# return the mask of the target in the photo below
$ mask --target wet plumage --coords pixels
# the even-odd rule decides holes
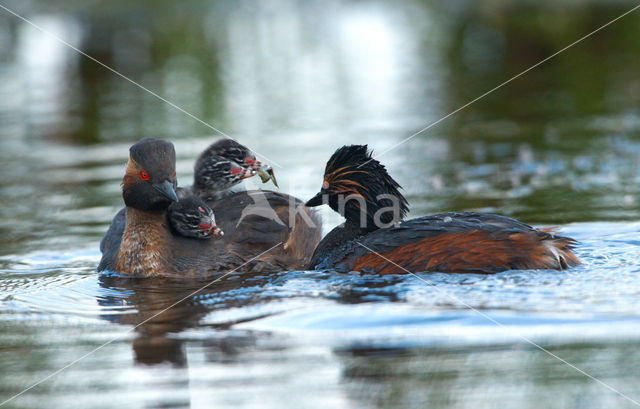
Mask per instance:
[[[262,190],[243,192],[234,192],[214,201],[204,201],[215,213],[217,225],[225,232],[225,236],[211,240],[200,240],[181,236],[173,233],[168,219],[168,210],[171,204],[178,200],[175,187],[175,153],[172,143],[148,138],[132,146],[122,186],[126,207],[117,214],[101,243],[102,258],[98,270],[110,270],[133,276],[201,277],[234,269],[238,271],[277,271],[303,268],[309,261],[312,253],[320,239],[321,226],[317,216],[296,199],[284,194]],[[269,218],[261,216],[264,205],[273,211],[274,217]],[[243,211],[248,208],[255,210],[243,216]],[[179,191],[182,198],[190,192]],[[305,218],[311,219],[312,223],[305,223]]]
[[[331,231],[318,245],[309,267],[318,269],[331,268],[341,271],[353,270],[372,273],[399,273],[433,271],[444,272],[474,272],[491,273],[513,269],[563,269],[580,263],[572,251],[576,242],[572,239],[537,229],[513,219],[498,215],[467,212],[458,213],[450,212],[401,221],[408,208],[397,184],[378,161],[372,158],[365,145],[353,145],[340,148],[328,161],[321,191],[306,204],[313,206],[321,204],[323,200],[346,218],[345,223]],[[378,199],[381,194],[394,196],[397,209],[385,211],[389,204],[387,195],[383,200]],[[365,209],[361,201],[355,200],[351,206],[347,200],[340,204],[340,195],[364,198]],[[384,221],[393,222],[389,227]]]

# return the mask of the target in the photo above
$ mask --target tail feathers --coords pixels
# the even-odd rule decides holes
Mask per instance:
[[[573,252],[573,250],[577,244],[577,240],[562,236],[557,236],[553,234],[549,234],[549,236],[544,240],[544,244],[554,257],[554,268],[564,269],[581,264],[580,260],[578,258]]]

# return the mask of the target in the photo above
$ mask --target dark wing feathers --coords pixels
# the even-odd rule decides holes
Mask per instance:
[[[109,270],[114,270],[115,268],[117,258],[126,222],[126,208],[122,208],[113,218],[108,230],[100,242],[100,251],[104,254],[97,269],[98,271]]]
[[[244,191],[236,192],[210,203],[219,226],[225,233],[225,237],[232,237],[234,242],[241,243],[259,244],[268,248],[282,242],[286,242],[290,233],[289,224],[289,197],[276,192],[259,190],[250,192]],[[296,203],[300,203],[296,198]]]
[[[575,244],[574,240],[535,229],[528,225],[503,216],[468,212],[458,213],[445,213],[408,220],[394,227],[375,231],[349,242],[330,253],[321,264],[320,268],[333,267],[340,271],[356,270],[365,272],[388,273],[403,273],[394,263],[404,267],[411,272],[428,271],[463,272],[469,271],[482,272],[493,272],[511,269],[562,268],[580,263],[570,251]],[[386,261],[381,255],[394,262]]]

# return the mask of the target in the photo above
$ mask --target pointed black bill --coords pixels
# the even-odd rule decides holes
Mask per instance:
[[[317,193],[314,197],[307,201],[305,205],[308,207],[313,207],[318,206],[323,204],[323,196],[326,194],[322,192]]]
[[[161,183],[157,184],[154,184],[153,187],[166,197],[171,200],[177,202],[178,198],[176,194],[172,183],[167,180],[166,180]]]

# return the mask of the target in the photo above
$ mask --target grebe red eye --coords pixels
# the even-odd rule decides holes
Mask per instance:
[[[176,178],[177,177],[177,173],[175,170],[174,173],[173,177]]]
[[[328,189],[329,187],[329,183],[325,180],[323,180],[323,186],[322,184],[323,189]]]
[[[246,157],[244,160],[245,163],[250,164],[255,163],[256,160],[255,159],[250,157]]]
[[[149,180],[149,175],[146,171],[142,170],[140,172],[140,178],[143,180]]]

